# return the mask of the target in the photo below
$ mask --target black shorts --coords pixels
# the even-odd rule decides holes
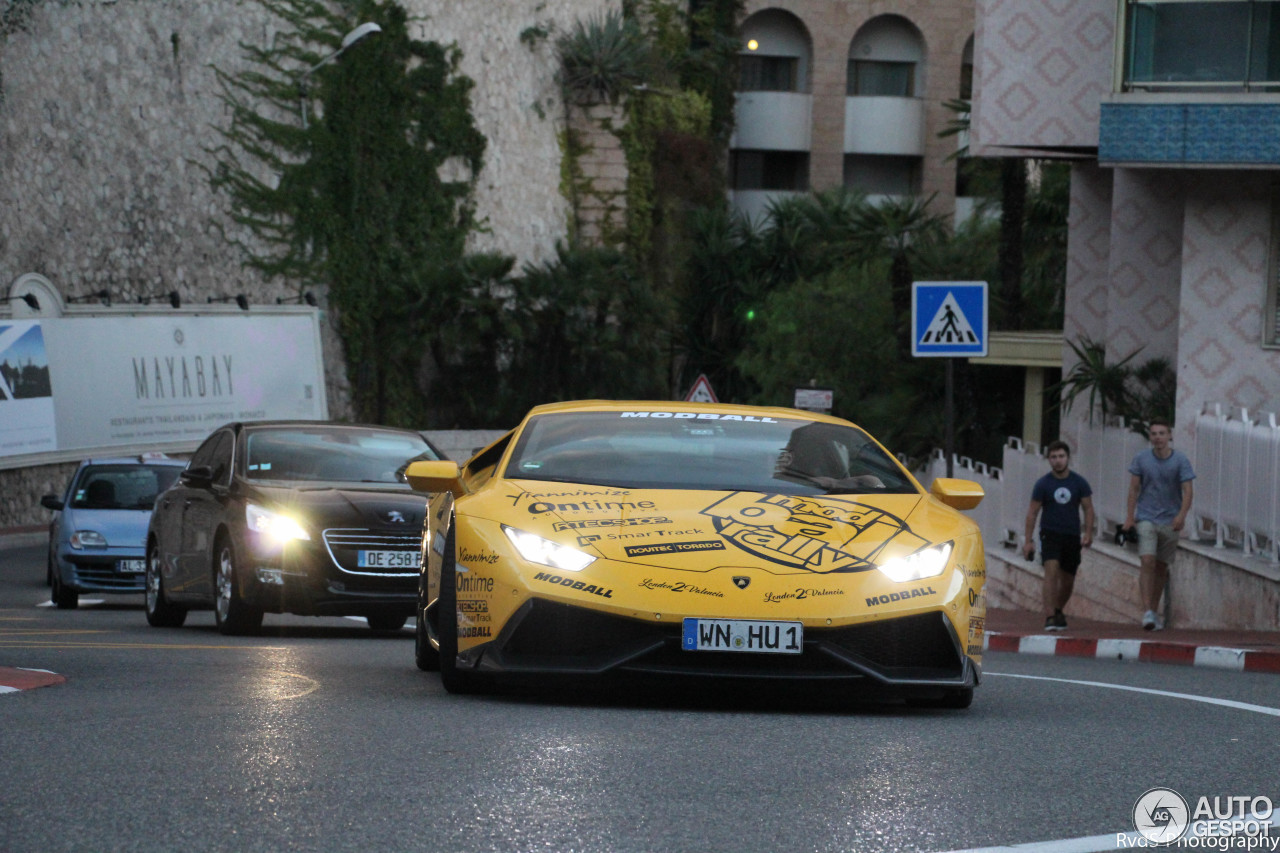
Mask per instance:
[[[1080,536],[1076,534],[1066,534],[1053,531],[1042,531],[1040,535],[1042,563],[1047,561],[1054,560],[1058,561],[1060,569],[1070,575],[1075,575],[1080,565],[1082,548]]]

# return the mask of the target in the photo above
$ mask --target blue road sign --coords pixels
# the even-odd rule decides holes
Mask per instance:
[[[912,355],[918,357],[974,357],[986,355],[988,342],[988,303],[986,282],[914,282],[912,294]]]

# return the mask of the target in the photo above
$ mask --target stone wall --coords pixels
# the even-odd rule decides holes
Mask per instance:
[[[1263,559],[1249,559],[1205,544],[1184,540],[1172,565],[1164,609],[1170,628],[1280,631],[1280,567]],[[1139,562],[1135,545],[1124,549],[1107,542],[1096,542],[1092,548],[1085,550],[1071,599],[1064,611],[1068,616],[1110,622],[1139,624],[1143,608],[1139,592]],[[990,607],[1042,611],[1042,568],[1039,562],[1024,561],[1019,550],[988,548],[986,596]]]
[[[185,303],[204,302],[208,296],[245,293],[254,304],[297,295],[284,282],[269,282],[245,268],[222,234],[245,240],[249,235],[226,219],[224,199],[213,196],[196,164],[211,162],[203,149],[216,139],[213,129],[226,122],[213,68],[233,73],[244,65],[241,43],[266,45],[277,27],[257,3],[246,0],[49,0],[35,5],[24,27],[3,37],[0,48],[0,284],[5,288],[23,273],[41,273],[68,297],[107,289],[120,301],[177,289]],[[509,253],[525,264],[553,256],[555,242],[567,234],[568,207],[560,192],[560,140],[565,112],[555,79],[554,37],[576,21],[617,5],[617,0],[490,0],[462,3],[445,0],[400,0],[416,21],[415,37],[460,45],[463,71],[475,80],[473,115],[489,144],[477,191],[478,213],[488,228],[471,242],[475,249]],[[325,336],[330,412],[337,418],[350,412],[344,367],[336,338]],[[548,37],[520,39],[536,28]]]
[[[0,291],[26,273],[40,273],[67,297],[108,289],[119,302],[177,289],[185,304],[205,302],[208,296],[244,294],[256,305],[298,295],[283,282],[270,282],[246,268],[223,235],[247,240],[249,235],[227,219],[224,200],[213,195],[196,164],[211,162],[204,150],[226,119],[213,68],[233,73],[245,64],[240,43],[266,45],[277,27],[257,3],[245,0],[49,0],[35,4],[23,27],[0,38]],[[472,249],[513,254],[521,265],[553,258],[555,242],[567,235],[569,208],[560,191],[560,139],[566,120],[555,76],[554,38],[578,20],[618,6],[618,0],[399,0],[413,18],[416,38],[458,44],[463,53],[461,70],[475,81],[472,113],[489,146],[477,189],[478,212],[487,227],[472,240]],[[0,529],[41,524],[49,518],[38,502],[40,494],[61,491],[73,467],[53,465],[0,473]],[[329,412],[337,420],[351,415],[349,387],[340,344],[329,322],[322,330]]]

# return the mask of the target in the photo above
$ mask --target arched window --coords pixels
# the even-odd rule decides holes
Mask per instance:
[[[802,23],[791,13],[775,9],[768,9],[753,15],[744,22],[741,28],[743,48],[739,55],[740,76],[738,90],[742,92],[760,91],[805,92],[809,87],[809,70],[812,52],[808,35]]]
[[[853,96],[915,97],[919,85],[918,72],[924,53],[922,38],[917,28],[908,21],[896,15],[884,15],[872,19],[859,30],[850,47],[847,78],[847,95]]]

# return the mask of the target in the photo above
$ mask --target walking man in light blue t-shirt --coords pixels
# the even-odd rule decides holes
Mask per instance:
[[[1147,428],[1151,447],[1136,454],[1128,469],[1131,477],[1127,503],[1126,529],[1137,528],[1140,562],[1140,592],[1145,612],[1141,621],[1145,630],[1163,630],[1165,620],[1159,613],[1160,600],[1167,583],[1169,566],[1176,555],[1177,541],[1190,511],[1193,498],[1192,481],[1195,477],[1190,461],[1184,454],[1170,446],[1172,434],[1170,423],[1162,419],[1153,419]]]

